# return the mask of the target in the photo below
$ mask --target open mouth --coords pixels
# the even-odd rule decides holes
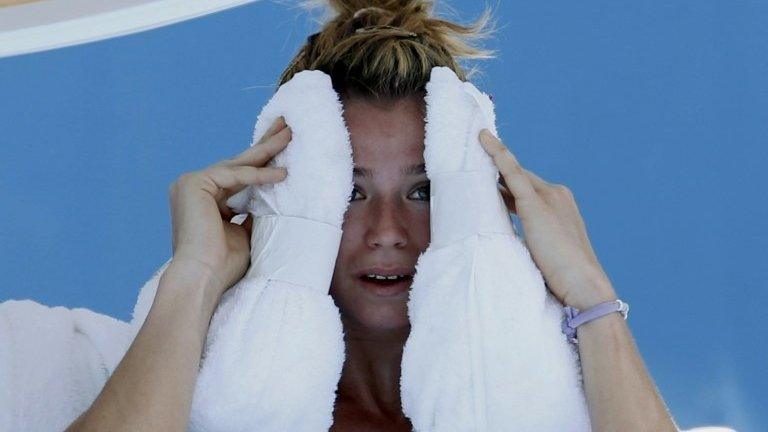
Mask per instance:
[[[383,275],[373,273],[360,276],[363,287],[377,295],[382,296],[397,296],[398,294],[407,293],[412,283],[413,276],[408,274],[396,275]]]

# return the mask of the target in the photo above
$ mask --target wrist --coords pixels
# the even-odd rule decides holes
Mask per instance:
[[[158,286],[157,297],[173,304],[185,304],[192,307],[203,315],[210,318],[218,303],[223,290],[220,281],[207,266],[189,261],[178,261],[174,259],[169,265],[161,277]]]
[[[563,304],[578,309],[582,311],[604,302],[614,301],[618,299],[617,295],[607,278],[602,277],[598,278],[594,278],[582,283],[575,284],[571,293],[563,299]]]

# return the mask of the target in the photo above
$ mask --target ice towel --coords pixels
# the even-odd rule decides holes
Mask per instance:
[[[269,164],[289,168],[286,179],[276,184],[247,188],[230,198],[226,203],[238,213],[251,213],[254,217],[251,245],[251,264],[244,278],[224,293],[211,321],[193,399],[190,426],[191,431],[320,431],[330,429],[336,388],[345,358],[340,314],[328,292],[341,237],[341,226],[352,189],[352,157],[349,137],[342,115],[342,105],[329,76],[319,71],[302,71],[280,87],[259,114],[253,134],[254,146],[276,118],[283,115],[292,132],[292,142]],[[134,315],[133,329],[137,332],[147,314],[166,263],[143,288]]]
[[[248,210],[254,217],[251,245],[251,264],[244,278],[224,294],[212,319],[192,406],[191,427],[198,431],[316,431],[330,429],[336,388],[345,358],[341,315],[328,292],[342,233],[341,226],[352,189],[352,156],[348,133],[344,125],[341,101],[332,86],[330,77],[319,71],[303,71],[281,86],[260,114],[254,132],[254,144],[278,116],[283,115],[292,132],[292,139],[287,148],[273,159],[273,164],[289,167],[285,181],[262,187],[250,187],[229,199],[228,204],[241,214]]]
[[[404,350],[401,389],[404,410],[418,431],[590,430],[579,376],[578,356],[559,331],[560,305],[546,292],[540,273],[513,228],[496,189],[498,174],[475,138],[483,126],[496,134],[493,106],[487,96],[445,68],[434,68],[428,85],[425,160],[431,184],[431,244],[419,260],[408,308],[413,329]],[[273,164],[288,167],[289,177],[276,185],[247,189],[229,199],[228,205],[240,212],[255,215],[251,243],[251,267],[244,278],[224,294],[211,322],[194,396],[189,431],[325,431],[331,426],[334,395],[344,358],[343,336],[338,312],[327,293],[341,234],[340,227],[352,185],[352,159],[338,95],[332,89],[330,77],[318,71],[304,71],[280,88],[260,113],[254,131],[254,144],[276,117],[283,114],[293,131],[293,140]],[[171,261],[166,261],[141,288],[130,324],[83,309],[49,308],[29,300],[0,303],[0,430],[29,431],[61,430],[87,408],[116,366],[147,317],[162,273]]]
[[[496,135],[494,109],[490,98],[468,82],[462,82],[450,68],[433,68],[427,90],[427,118],[425,142],[425,164],[431,187],[430,217],[431,243],[418,260],[408,308],[411,331],[403,352],[401,389],[404,413],[411,419],[417,431],[517,430],[522,431],[590,431],[589,416],[581,384],[578,356],[561,331],[562,305],[547,291],[542,277],[525,246],[517,236],[498,189],[498,170],[481,146],[478,137],[481,129],[486,128]]]

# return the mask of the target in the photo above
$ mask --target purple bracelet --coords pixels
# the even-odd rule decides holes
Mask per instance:
[[[575,308],[568,306],[564,306],[565,318],[561,325],[562,330],[567,336],[569,341],[578,345],[578,340],[576,334],[576,328],[580,325],[613,312],[620,312],[625,320],[627,319],[629,307],[628,303],[618,300],[601,303],[582,312]]]

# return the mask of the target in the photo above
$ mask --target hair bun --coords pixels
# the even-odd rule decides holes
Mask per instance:
[[[488,9],[477,21],[469,25],[455,23],[433,14],[435,0],[302,0],[301,7],[310,10],[322,8],[326,15],[320,19],[321,30],[311,35],[280,77],[279,85],[289,80],[297,72],[308,69],[319,69],[332,76],[334,88],[356,90],[378,97],[411,94],[423,91],[434,66],[450,67],[463,81],[468,78],[458,60],[492,58],[494,52],[474,46],[474,40],[489,36],[493,29],[487,29],[491,15]]]

